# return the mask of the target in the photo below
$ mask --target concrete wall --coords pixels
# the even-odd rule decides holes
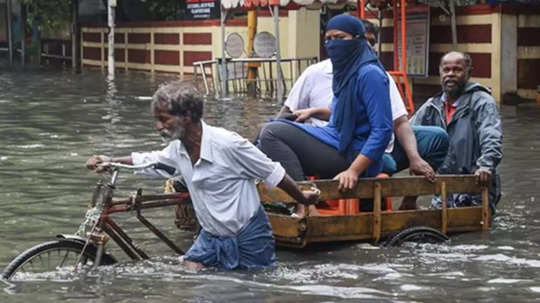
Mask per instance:
[[[521,11],[517,15],[517,63],[517,78],[518,94],[523,97],[531,99],[535,99],[537,87],[540,86],[540,8],[535,11],[531,11],[527,12]]]
[[[211,22],[151,22],[132,24],[126,24],[118,26],[115,33],[115,59],[117,68],[176,73],[183,75],[189,75],[193,73],[193,61],[210,60],[221,56],[221,32],[218,20]],[[82,64],[86,66],[95,66],[104,68],[106,66],[107,44],[106,28],[99,26],[82,27]],[[245,25],[229,24],[226,28],[226,34],[233,32],[239,32],[246,40],[247,30]]]
[[[504,93],[517,91],[520,96],[534,99],[540,79],[540,10],[537,6],[532,8],[522,5],[505,5],[476,5],[458,8],[457,13],[458,44],[455,50],[466,52],[472,56],[474,69],[472,73],[472,79],[491,88],[494,97],[499,103]],[[218,20],[200,21],[152,22],[120,25],[117,29],[117,41],[116,45],[117,67],[127,69],[134,69],[177,73],[181,75],[189,75],[193,73],[193,62],[221,57],[221,32]],[[279,19],[281,54],[282,58],[317,57],[321,41],[319,37],[320,11],[301,9],[295,10],[281,10]],[[415,100],[422,101],[440,89],[438,70],[439,60],[444,53],[454,49],[451,40],[450,18],[439,9],[431,8],[431,15],[429,57],[429,77],[411,79]],[[82,43],[83,65],[106,67],[106,28],[97,26],[83,27]],[[382,50],[380,57],[388,70],[393,70],[393,28],[391,12],[384,15],[381,40]],[[274,21],[268,10],[258,10],[258,12],[258,32],[267,31],[274,34]],[[229,20],[226,29],[226,35],[233,32],[239,33],[247,45],[247,20]],[[286,77],[300,72],[285,70]],[[368,17],[377,24],[374,16]]]
[[[210,60],[222,56],[222,35],[219,20],[206,20],[204,21],[146,22],[141,23],[119,24],[115,31],[115,49],[116,67],[122,69],[131,69],[178,73],[182,75],[189,75],[193,73],[193,61]],[[309,11],[303,9],[296,11],[280,11],[279,23],[280,35],[280,49],[282,58],[299,57],[310,57],[317,56],[319,41],[318,29],[319,19],[318,11]],[[106,68],[107,44],[107,28],[102,25],[82,26],[81,45],[82,65]],[[237,33],[241,35],[247,49],[247,21],[243,19],[228,21],[225,30],[225,37],[231,33]],[[265,31],[275,34],[273,17],[267,12],[263,11],[258,15],[257,26],[257,32]],[[246,53],[241,57],[248,57]]]
[[[318,57],[318,47],[320,44],[320,37],[319,33],[320,29],[320,14],[319,10],[308,10],[304,8],[300,8],[302,9],[289,11],[289,39],[288,41],[290,57]]]

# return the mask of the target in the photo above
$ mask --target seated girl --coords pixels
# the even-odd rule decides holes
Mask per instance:
[[[374,177],[382,170],[382,155],[390,139],[393,130],[389,92],[389,81],[384,69],[364,36],[365,27],[359,18],[343,14],[332,18],[327,25],[325,37],[325,46],[333,67],[333,85],[334,99],[332,103],[328,126],[320,127],[284,120],[277,120],[268,124],[264,127],[260,136],[260,147],[272,160],[280,162],[290,176],[297,181],[305,180],[307,176],[315,176],[325,179],[333,178],[339,181],[339,190],[349,190],[355,187],[359,177]],[[298,216],[305,216],[305,208],[299,204],[297,211]]]

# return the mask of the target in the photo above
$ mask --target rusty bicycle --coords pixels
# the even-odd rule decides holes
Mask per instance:
[[[110,265],[116,263],[117,259],[107,252],[105,248],[108,241],[112,239],[132,260],[139,260],[148,259],[149,255],[135,244],[128,234],[115,222],[112,215],[117,213],[134,212],[137,219],[176,253],[180,255],[185,254],[181,249],[143,215],[142,211],[146,209],[180,206],[190,202],[187,190],[183,192],[149,195],[143,195],[141,187],[132,195],[126,198],[118,199],[114,197],[117,182],[121,169],[141,169],[149,167],[166,170],[170,168],[160,163],[150,163],[137,166],[118,163],[106,163],[110,168],[110,179],[106,182],[99,180],[90,199],[86,215],[75,234],[59,234],[55,240],[45,242],[34,246],[18,255],[7,265],[2,273],[2,279],[13,280],[23,279],[25,275],[45,273],[58,270],[62,268],[95,267],[101,265]]]

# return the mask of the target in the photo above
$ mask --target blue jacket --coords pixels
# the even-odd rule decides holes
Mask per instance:
[[[354,136],[351,146],[343,156],[352,164],[359,152],[373,161],[363,176],[369,177],[376,176],[382,169],[382,163],[381,158],[393,132],[393,125],[389,93],[388,79],[382,70],[373,64],[368,64],[361,67],[358,71],[356,93],[359,104],[359,108],[356,118]],[[324,127],[318,127],[297,123],[292,123],[296,126],[303,129],[323,142],[337,149],[339,145],[340,133],[335,124],[341,117],[335,115],[333,109],[339,101],[335,96],[331,106],[331,115],[329,124]]]

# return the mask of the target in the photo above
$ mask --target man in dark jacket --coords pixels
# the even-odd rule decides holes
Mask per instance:
[[[437,171],[441,174],[473,174],[477,176],[479,185],[490,185],[489,198],[491,210],[495,212],[495,207],[500,198],[500,178],[495,169],[503,157],[502,133],[501,122],[496,103],[490,93],[489,89],[477,83],[469,81],[472,64],[470,56],[464,53],[452,51],[442,57],[439,68],[442,91],[430,99],[416,112],[411,121],[412,125],[431,125],[445,128],[449,136],[449,148],[448,153],[443,163]],[[448,207],[454,207],[480,205],[481,200],[479,195],[457,193],[448,195]],[[440,207],[440,197],[435,197],[432,202],[433,207]]]

